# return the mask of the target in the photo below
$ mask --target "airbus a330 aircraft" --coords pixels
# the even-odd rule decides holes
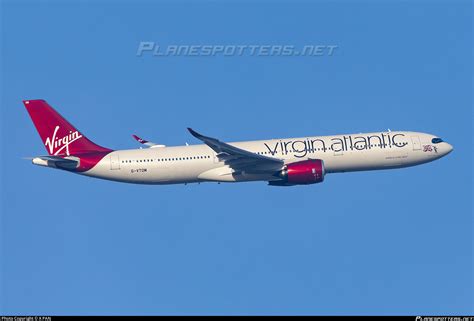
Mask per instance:
[[[323,182],[325,175],[330,173],[399,168],[423,164],[440,158],[451,152],[453,147],[436,136],[418,132],[394,131],[357,134],[264,140],[230,143],[225,143],[213,138],[202,135],[189,128],[189,132],[205,144],[168,147],[152,143],[133,135],[136,140],[148,148],[128,150],[113,150],[99,146],[87,138],[43,100],[25,100],[24,104],[44,144],[49,155],[36,157],[32,159],[33,164],[60,169],[88,176],[122,182],[142,184],[167,184],[213,182],[265,181],[274,186],[288,186]]]

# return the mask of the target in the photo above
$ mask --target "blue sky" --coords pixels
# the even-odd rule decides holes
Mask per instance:
[[[472,3],[467,1],[411,2],[254,2],[119,2],[40,2],[7,1],[2,3],[1,58],[1,283],[0,312],[6,314],[474,314],[473,280],[472,125]],[[186,130],[187,126],[227,141],[393,130],[413,130],[439,135],[454,146],[454,153],[436,162],[400,170],[327,175],[324,184],[286,188],[269,187],[264,183],[139,186],[96,180],[32,165],[22,158],[46,153],[20,100],[44,98],[96,143],[115,149],[137,148],[131,133],[171,146],[197,142]],[[171,57],[135,56],[140,41],[153,41],[162,44],[239,44],[338,45],[334,56],[308,57]]]

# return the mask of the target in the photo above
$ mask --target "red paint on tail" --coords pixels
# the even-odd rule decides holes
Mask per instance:
[[[65,169],[69,171],[80,172],[85,172],[91,169],[95,166],[108,154],[114,150],[99,146],[88,139],[56,111],[44,100],[25,100],[23,102],[46,148],[47,152],[51,155],[63,157],[72,156],[79,159],[78,167],[74,169]]]
[[[44,100],[25,100],[23,102],[46,148],[47,152],[51,155],[62,156],[77,155],[87,153],[110,153],[112,150],[99,146],[88,139],[56,111]]]

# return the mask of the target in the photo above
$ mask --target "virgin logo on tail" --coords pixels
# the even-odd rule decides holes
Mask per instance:
[[[68,135],[61,138],[59,138],[56,136],[60,126],[56,126],[52,138],[48,137],[45,142],[45,145],[48,149],[50,154],[57,155],[66,148],[66,153],[68,156],[70,155],[69,150],[69,145],[75,141],[83,137],[78,131],[73,131],[75,132],[70,131]]]

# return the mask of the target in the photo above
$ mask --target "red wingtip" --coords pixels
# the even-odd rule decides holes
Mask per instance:
[[[132,134],[133,138],[138,141],[138,142],[143,144],[148,143],[148,141],[141,138],[136,135]]]

